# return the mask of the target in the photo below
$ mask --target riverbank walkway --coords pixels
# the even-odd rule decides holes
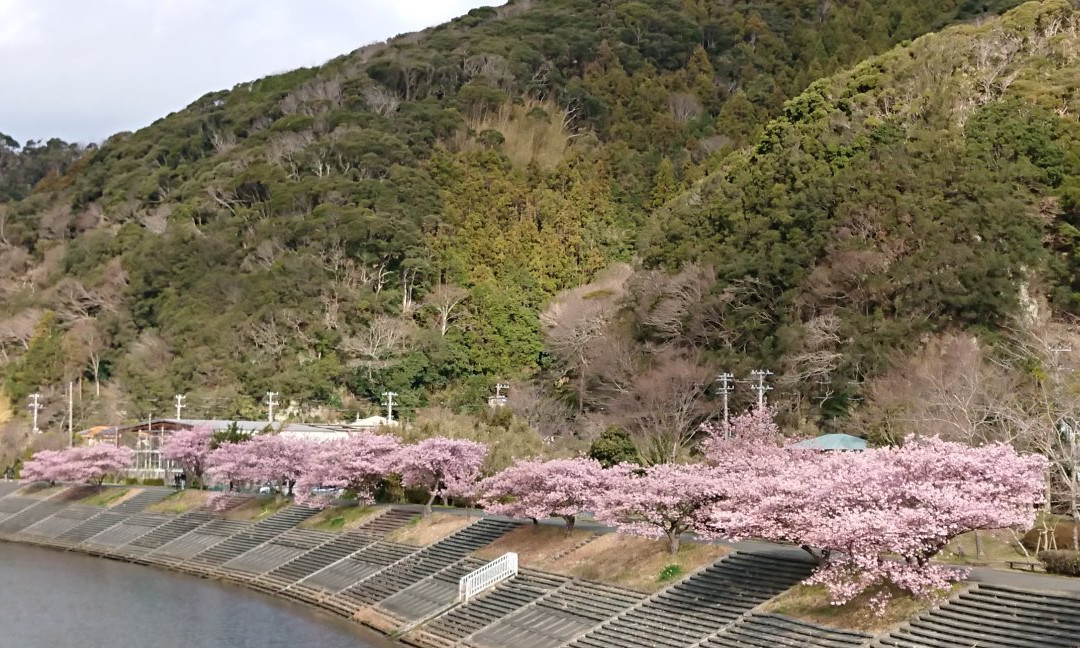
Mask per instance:
[[[526,569],[463,605],[457,602],[457,579],[488,562],[474,554],[521,525],[520,521],[455,509],[441,510],[470,518],[456,531],[424,547],[389,541],[389,535],[414,521],[419,507],[391,506],[351,530],[335,533],[297,526],[317,511],[289,504],[260,520],[229,519],[218,511],[196,510],[173,514],[146,510],[174,492],[164,488],[142,488],[111,508],[78,502],[79,488],[32,490],[4,481],[0,485],[0,539],[130,561],[228,581],[325,609],[368,625],[422,648],[472,647],[477,648],[774,648],[786,646],[935,648],[1080,647],[1080,580],[976,567],[963,587],[942,605],[877,636],[824,626],[760,610],[761,605],[804,579],[814,567],[798,548],[751,541],[736,543],[728,555],[651,595],[597,582]],[[601,535],[612,530],[584,521],[579,527]],[[237,507],[250,499],[239,495],[229,503]]]

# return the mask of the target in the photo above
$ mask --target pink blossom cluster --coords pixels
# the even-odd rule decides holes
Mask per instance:
[[[607,491],[606,476],[599,462],[591,459],[578,458],[546,461],[534,460],[519,460],[512,466],[481,482],[479,488],[481,494],[480,505],[489,513],[536,520],[549,517],[560,517],[565,520],[568,533],[572,530],[577,516],[594,509],[597,494]]]
[[[755,537],[796,544],[809,550],[822,564],[810,581],[827,585],[836,604],[843,604],[862,592],[889,583],[920,597],[930,596],[966,574],[929,563],[952,538],[972,530],[1029,527],[1043,495],[1046,460],[1040,455],[1021,455],[1005,443],[971,447],[934,438],[908,438],[902,447],[872,449],[855,452],[823,452],[793,449],[767,456],[750,470],[725,472],[724,497],[700,531],[732,538]]]
[[[402,485],[408,488],[423,488],[431,494],[424,510],[429,514],[435,497],[472,497],[488,452],[486,445],[468,440],[433,437],[402,448],[393,459],[393,472],[401,476]]]
[[[487,455],[487,446],[471,441],[435,437],[410,445],[402,445],[395,437],[366,433],[355,433],[344,439],[318,442],[278,435],[256,435],[242,442],[222,445],[211,451],[205,446],[184,441],[177,450],[192,466],[201,462],[210,483],[235,489],[267,486],[279,492],[291,494],[295,488],[298,502],[314,506],[327,505],[332,491],[345,488],[363,499],[370,499],[377,484],[386,478],[397,474],[405,487],[426,489],[429,494],[427,511],[436,497],[468,496],[472,493]]]
[[[161,447],[162,457],[178,464],[193,483],[201,480],[206,469],[206,461],[212,447],[213,429],[208,426],[202,426],[189,429],[179,430],[171,434],[166,438]]]
[[[84,482],[100,485],[107,475],[116,475],[133,464],[133,454],[130,448],[100,444],[91,446],[82,446],[56,451],[44,450],[37,453],[23,465],[21,478],[27,481],[40,481],[55,482],[59,481]]]
[[[315,506],[325,506],[330,500],[329,492],[318,492],[324,489],[345,489],[356,494],[359,499],[370,501],[374,496],[374,490],[378,482],[393,472],[402,447],[396,437],[360,432],[343,439],[325,442],[313,448],[304,470],[296,484],[297,502]]]
[[[312,455],[318,448],[318,442],[278,435],[255,435],[241,443],[227,443],[210,452],[206,459],[206,474],[212,483],[234,487],[268,485],[280,492],[291,494],[293,486],[305,470]]]
[[[757,538],[802,546],[820,562],[809,582],[827,585],[834,603],[841,604],[866,591],[876,592],[872,604],[880,609],[887,600],[886,583],[921,597],[932,597],[965,573],[929,562],[952,539],[971,530],[1029,527],[1043,495],[1044,457],[1021,454],[1006,444],[971,447],[934,438],[907,439],[902,447],[830,452],[789,448],[767,409],[760,409],[735,417],[726,425],[707,427],[702,449],[707,461],[702,464],[621,465],[606,470],[588,460],[523,461],[480,483],[481,502],[489,512],[528,518],[562,516],[571,524],[575,516],[587,511],[625,533],[666,539],[671,553],[678,552],[680,535],[687,532],[730,539]]]

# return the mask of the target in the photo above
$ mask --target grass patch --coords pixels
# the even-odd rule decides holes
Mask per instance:
[[[205,505],[212,493],[209,491],[186,489],[171,494],[164,499],[148,507],[146,511],[173,514],[180,514],[201,508]]]
[[[225,513],[224,517],[233,520],[256,521],[266,518],[291,503],[291,499],[278,495],[266,498],[254,498]]]
[[[996,567],[1005,567],[1007,561],[1037,561],[1034,555],[1025,556],[1012,532],[1004,530],[980,531],[979,535],[983,546],[983,555],[978,555],[974,533],[970,532],[957,537],[933,560],[938,562],[961,565],[988,565]]]
[[[567,536],[564,527],[547,525],[526,525],[518,528],[502,536],[489,545],[475,552],[475,556],[489,560],[494,559],[508,552],[517,552],[520,565],[540,569],[547,569],[558,559],[593,537],[593,533],[586,531],[575,531]]]
[[[434,513],[426,518],[424,518],[418,514],[408,525],[398,528],[389,534],[386,539],[389,541],[417,546],[427,546],[448,536],[475,521],[477,519],[446,513]]]
[[[78,500],[81,504],[93,506],[108,507],[117,505],[141,492],[142,489],[124,488],[103,488]]]
[[[341,532],[353,529],[370,520],[380,513],[381,509],[371,506],[338,506],[325,509],[300,523],[299,527],[328,532]]]
[[[729,548],[717,545],[683,542],[676,557],[668,554],[666,542],[609,533],[590,539],[592,533],[585,531],[576,531],[568,537],[561,526],[521,526],[475,554],[479,557],[492,559],[509,551],[518,552],[520,564],[537,569],[647,592],[655,592],[685,575],[714,562],[730,552]]]
[[[865,592],[843,606],[831,605],[827,588],[821,585],[812,586],[801,584],[791,588],[763,604],[760,611],[785,615],[827,626],[876,634],[893,628],[927,610],[933,606],[931,602],[913,597],[905,592],[894,590],[893,596],[882,615],[876,615],[867,604],[875,592]],[[957,583],[948,594],[957,591],[962,585]]]
[[[673,581],[679,579],[684,573],[683,568],[678,564],[671,564],[664,567],[661,571],[656,581],[663,583]]]

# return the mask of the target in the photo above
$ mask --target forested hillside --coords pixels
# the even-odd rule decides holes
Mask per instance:
[[[860,381],[887,370],[892,352],[917,345],[920,335],[962,327],[993,331],[1017,313],[1021,293],[1050,296],[1062,312],[1076,308],[1077,122],[1076,17],[1066,3],[1027,5],[1003,19],[981,19],[1008,6],[920,0],[710,2],[702,0],[519,0],[304,69],[215,92],[137,132],[118,134],[72,163],[64,160],[26,189],[18,143],[0,144],[0,361],[6,398],[21,407],[30,392],[41,390],[56,413],[65,381],[80,380],[83,420],[167,413],[174,393],[189,393],[189,416],[259,416],[261,395],[269,389],[331,418],[374,407],[382,391],[395,390],[407,416],[428,405],[476,410],[497,380],[511,380],[515,410],[547,436],[614,422],[681,435],[704,415],[716,369],[777,371],[777,399],[807,423],[826,423],[850,414]],[[948,24],[978,21],[890,49]]]

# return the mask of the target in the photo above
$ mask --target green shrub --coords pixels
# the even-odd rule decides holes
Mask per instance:
[[[142,481],[143,486],[164,486],[165,484],[163,478],[147,478]]]
[[[126,485],[138,485],[139,483],[139,478],[129,477],[124,479],[123,483]]]
[[[1044,564],[1047,573],[1071,576],[1080,576],[1080,551],[1066,550],[1047,550],[1039,553],[1038,557]]]
[[[666,582],[674,580],[682,574],[683,570],[681,566],[677,564],[672,564],[664,567],[661,571],[658,577],[658,582]]]

